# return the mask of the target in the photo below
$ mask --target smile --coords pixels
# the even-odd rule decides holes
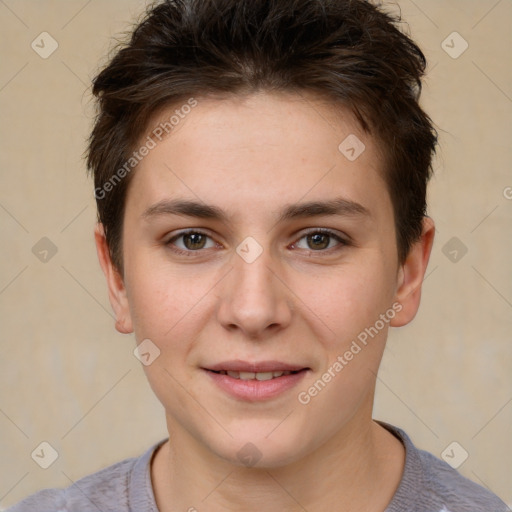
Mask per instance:
[[[310,368],[276,362],[251,363],[240,361],[229,361],[203,369],[219,390],[233,398],[245,401],[258,401],[269,400],[283,394],[295,386],[303,379]]]
[[[222,370],[214,373],[218,373],[222,375],[227,375],[232,378],[244,380],[252,380],[265,381],[280,377],[289,375],[296,372],[286,371],[264,372],[256,372],[230,371],[226,371]]]

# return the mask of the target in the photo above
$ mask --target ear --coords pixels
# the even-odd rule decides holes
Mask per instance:
[[[402,308],[389,323],[394,327],[399,327],[408,324],[415,316],[419,307],[421,295],[421,288],[431,252],[435,233],[435,226],[433,220],[428,217],[424,217],[421,238],[412,246],[406,259],[399,269],[398,275],[397,290],[395,296],[395,301],[401,304]]]
[[[116,322],[115,326],[118,332],[125,334],[133,332],[133,328],[126,291],[122,277],[117,269],[112,263],[109,250],[106,239],[104,229],[102,224],[98,223],[95,229],[95,241],[100,265],[106,277],[110,302],[116,317]]]

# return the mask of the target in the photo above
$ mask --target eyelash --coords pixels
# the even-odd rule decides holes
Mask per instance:
[[[343,238],[333,231],[325,228],[315,228],[303,234],[293,245],[309,235],[316,234],[324,234],[329,236],[339,242],[339,245],[328,249],[318,250],[312,250],[302,249],[311,254],[331,253],[331,251],[339,250],[345,246],[350,246],[351,244],[349,240]],[[169,239],[165,244],[167,246],[175,253],[189,257],[193,257],[195,253],[199,253],[208,249],[188,250],[178,249],[173,243],[177,240],[188,234],[199,234],[211,239],[213,238],[207,233],[198,229],[190,229],[181,232]]]

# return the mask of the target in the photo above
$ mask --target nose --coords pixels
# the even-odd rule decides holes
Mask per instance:
[[[284,282],[283,276],[279,275],[278,265],[274,264],[268,250],[266,248],[257,259],[249,263],[236,253],[233,257],[233,268],[222,283],[220,302],[217,312],[219,321],[227,330],[234,331],[239,330],[248,338],[263,338],[270,333],[275,333],[289,325],[292,317],[292,294]]]

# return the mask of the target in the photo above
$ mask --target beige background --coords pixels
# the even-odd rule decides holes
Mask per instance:
[[[82,158],[93,112],[88,89],[90,80],[105,57],[112,36],[127,28],[145,2],[134,0],[70,0],[52,1],[0,0],[1,67],[0,72],[1,143],[0,164],[0,222],[3,247],[0,274],[1,355],[0,362],[0,509],[43,487],[66,486],[83,476],[129,456],[135,456],[166,435],[163,411],[149,388],[137,359],[133,356],[134,338],[116,333],[102,275],[96,257],[92,234],[95,215],[92,184],[86,177]],[[438,228],[420,312],[412,325],[393,331],[380,372],[374,416],[404,428],[416,444],[438,456],[455,440],[470,454],[459,470],[512,504],[512,383],[511,379],[512,271],[512,221],[511,124],[512,97],[510,60],[512,4],[511,0],[402,0],[398,4],[415,37],[431,61],[423,102],[440,129],[442,147],[430,191],[429,206]],[[31,453],[43,441],[49,442],[60,455],[54,464],[44,471],[32,460]],[[44,60],[31,47],[31,42],[45,30],[58,42],[58,50]],[[442,49],[441,42],[456,30],[470,46],[455,60]],[[48,237],[59,251],[45,263],[39,260],[31,250],[42,237]],[[467,247],[467,254],[454,263],[442,251],[453,236]],[[461,50],[461,39],[448,40],[452,52]]]

